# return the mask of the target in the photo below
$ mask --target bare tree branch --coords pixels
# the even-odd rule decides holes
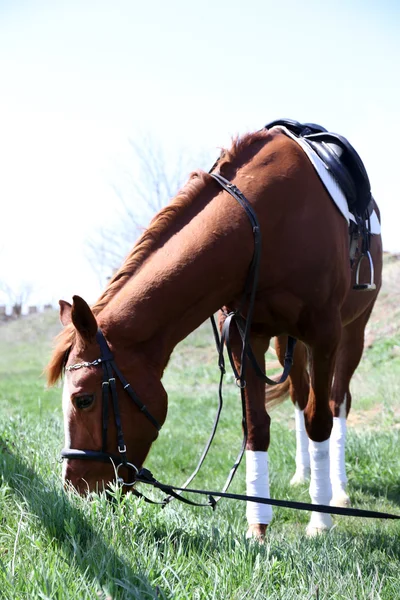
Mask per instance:
[[[119,203],[119,220],[110,227],[106,227],[101,229],[87,241],[87,257],[101,284],[104,285],[106,281],[120,265],[138,237],[143,232],[151,218],[164,207],[177,192],[187,178],[192,169],[201,165],[212,164],[212,159],[205,160],[204,152],[202,160],[189,158],[182,150],[172,166],[167,160],[165,153],[148,135],[139,143],[133,140],[129,140],[133,153],[138,175],[134,177],[132,172],[126,173],[131,189],[129,195],[124,194],[117,185],[111,186]]]
[[[0,282],[0,293],[5,299],[5,303],[11,306],[13,316],[20,317],[23,309],[26,305],[33,291],[33,287],[32,283],[28,282],[22,282],[16,286],[11,286],[4,282]]]

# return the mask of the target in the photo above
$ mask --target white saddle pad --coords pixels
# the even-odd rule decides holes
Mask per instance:
[[[295,135],[289,130],[283,126],[275,126],[270,130],[278,129],[288,136],[301,146],[312,164],[325,188],[340,211],[348,223],[356,220],[349,210],[346,198],[335,179],[315,151],[303,140]],[[371,234],[381,235],[381,226],[375,209],[370,216]]]

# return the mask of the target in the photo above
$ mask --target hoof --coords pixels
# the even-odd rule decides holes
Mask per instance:
[[[252,539],[258,541],[262,544],[264,542],[267,526],[266,524],[253,524],[249,525],[248,530],[246,535],[246,539]]]
[[[290,486],[295,486],[303,484],[309,480],[310,476],[310,471],[311,470],[307,469],[306,470],[302,470],[296,471],[294,475],[290,481]]]
[[[315,536],[326,534],[331,529],[328,526],[316,527],[308,525],[306,529],[306,533],[307,537],[317,537]]]
[[[344,490],[334,494],[333,498],[330,502],[330,506],[341,507],[346,508],[344,507],[349,507],[351,506],[351,502],[349,497]]]
[[[310,521],[306,529],[306,535],[309,537],[314,537],[321,534],[327,533],[331,528],[333,524],[332,518],[330,514],[312,512],[311,515]]]

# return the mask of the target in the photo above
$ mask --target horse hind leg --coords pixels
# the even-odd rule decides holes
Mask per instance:
[[[346,420],[350,410],[351,402],[350,381],[361,359],[364,346],[364,330],[373,307],[369,307],[366,311],[355,320],[342,329],[342,337],[337,356],[335,368],[334,382],[332,388],[330,404],[333,416],[333,426],[330,441],[330,467],[332,490],[331,506],[350,506],[350,499],[346,491],[347,481],[345,462],[345,446],[347,430]]]
[[[330,437],[333,421],[332,413],[329,404],[331,387],[335,365],[335,360],[341,337],[341,329],[340,314],[335,315],[329,315],[320,321],[324,326],[321,332],[316,332],[317,334],[312,341],[310,353],[310,392],[307,405],[304,412],[306,429],[310,440],[309,444],[311,472],[310,493],[312,503],[329,505],[332,495],[332,490],[330,478],[330,459],[329,455]],[[306,532],[311,536],[330,529],[332,525],[332,515],[313,511]]]
[[[296,454],[295,459],[296,469],[294,474],[290,481],[290,485],[294,486],[303,484],[310,479],[310,470],[309,439],[305,428],[304,411],[307,404],[309,393],[309,377],[307,369],[308,356],[306,346],[298,341],[295,348],[294,361],[285,390],[282,389],[282,394],[289,392],[295,409]],[[287,340],[287,336],[278,336],[275,341],[276,352],[280,362],[283,366]],[[273,387],[268,394],[267,391],[267,406],[269,396],[275,396]]]

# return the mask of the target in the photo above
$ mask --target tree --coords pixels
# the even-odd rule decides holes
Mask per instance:
[[[192,170],[202,165],[212,164],[212,159],[206,159],[205,152],[201,158],[188,158],[182,150],[176,158],[168,162],[165,154],[159,145],[155,143],[150,137],[146,137],[140,144],[130,140],[134,156],[136,168],[136,173],[128,173],[131,191],[128,200],[117,186],[112,186],[119,203],[119,220],[111,226],[103,227],[87,241],[87,253],[89,262],[96,273],[102,286],[120,265],[136,240],[142,233],[153,216],[162,209],[177,192]]]
[[[4,282],[0,282],[0,296],[4,297],[5,303],[11,306],[12,316],[17,318],[21,317],[23,308],[28,302],[33,290],[33,285],[29,282],[22,282],[14,286],[9,285]]]

